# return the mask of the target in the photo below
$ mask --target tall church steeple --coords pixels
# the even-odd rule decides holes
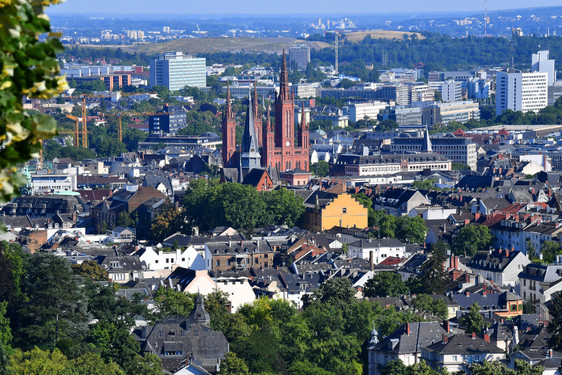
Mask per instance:
[[[254,120],[254,112],[252,100],[252,95],[250,94],[248,98],[249,102],[248,107],[243,138],[240,163],[242,168],[261,168],[261,156],[259,152],[258,140]]]
[[[235,116],[232,111],[230,91],[228,83],[227,84],[227,88],[225,108],[223,114],[221,128],[222,126],[222,140],[223,150],[222,154],[223,160],[223,168],[232,167],[232,158],[236,150],[236,131]]]

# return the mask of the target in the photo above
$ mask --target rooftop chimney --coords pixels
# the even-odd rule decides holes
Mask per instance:
[[[448,343],[448,337],[445,333],[444,335],[443,333],[442,338],[443,343]]]
[[[490,336],[488,334],[484,334],[484,340],[489,343],[490,343]]]
[[[406,323],[405,325],[406,331],[406,333],[409,337],[410,333],[410,323]]]
[[[476,333],[474,332],[472,332],[472,339],[475,339],[476,337]]]
[[[451,332],[450,327],[450,322],[447,320],[444,321],[444,326],[445,330],[447,333]]]

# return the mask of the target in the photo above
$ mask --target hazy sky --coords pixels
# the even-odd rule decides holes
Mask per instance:
[[[347,14],[358,13],[362,14],[369,13],[425,12],[480,11],[484,10],[484,0],[392,0],[272,0],[137,0],[67,0],[62,4],[51,7],[49,13],[74,12],[114,14],[120,13],[137,14],[192,14],[285,14],[289,13],[306,14],[326,14],[330,13]],[[488,0],[488,10],[508,9],[550,6],[562,6],[562,0]]]

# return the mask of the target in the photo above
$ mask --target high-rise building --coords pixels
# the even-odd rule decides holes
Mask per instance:
[[[196,87],[206,87],[206,58],[195,58],[191,56],[185,55],[181,52],[166,52],[163,54],[159,55],[150,62],[150,86],[158,85],[167,87],[171,91],[176,91],[182,89],[187,86]]]
[[[442,99],[445,102],[454,102],[462,100],[462,83],[459,81],[450,80],[442,83],[441,89]]]
[[[310,48],[305,44],[297,44],[299,45],[292,46],[289,50],[289,58],[290,62],[295,64],[298,70],[305,70],[308,64],[311,60],[310,55]]]
[[[537,72],[548,73],[548,86],[553,86],[556,81],[555,60],[549,58],[549,50],[542,50],[544,51],[539,51],[535,54],[532,54],[532,71]]]
[[[250,98],[250,107],[247,121],[245,125],[245,133],[241,150],[236,151],[235,122],[235,117],[232,111],[230,99],[230,92],[227,88],[227,100],[222,122],[223,144],[222,151],[224,168],[250,168],[257,164],[256,160],[260,162],[262,168],[276,168],[280,172],[299,168],[305,171],[309,171],[309,131],[306,116],[302,116],[301,122],[297,128],[297,133],[295,138],[294,101],[294,95],[291,91],[289,84],[286,57],[283,51],[283,57],[280,82],[280,89],[275,101],[275,124],[273,125],[270,119],[270,110],[265,111],[267,115],[265,123],[262,122],[262,116],[257,105],[253,106]],[[256,142],[261,151],[261,157],[257,158],[254,154],[256,150]],[[254,103],[257,95],[254,89]],[[261,145],[258,139],[261,138]]]
[[[508,110],[527,112],[531,111],[536,112],[548,105],[548,73],[539,72],[525,73],[517,71],[510,70],[503,72],[498,72],[496,78],[496,115],[499,115]]]

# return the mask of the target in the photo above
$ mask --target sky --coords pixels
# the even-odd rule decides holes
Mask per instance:
[[[285,14],[310,14],[314,15],[329,14],[411,13],[470,11],[484,11],[484,0],[431,0],[425,1],[413,0],[276,0],[180,0],[66,0],[64,4],[53,6],[48,13],[86,13],[109,14],[176,14],[197,15],[268,14],[272,15]],[[562,6],[562,0],[488,0],[488,9],[493,10],[553,6]]]

